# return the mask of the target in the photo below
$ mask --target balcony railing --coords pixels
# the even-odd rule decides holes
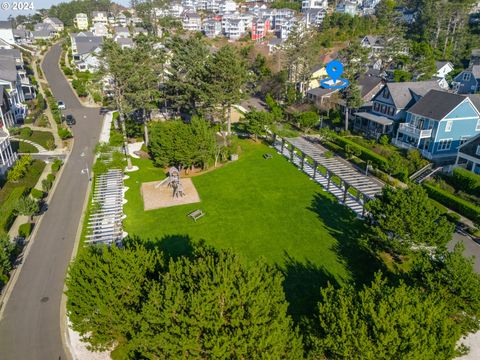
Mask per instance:
[[[399,127],[399,131],[407,135],[419,138],[430,138],[432,135],[432,129],[425,129],[425,130],[417,128],[409,123],[401,123]]]

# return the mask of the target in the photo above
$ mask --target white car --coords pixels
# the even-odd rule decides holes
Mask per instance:
[[[66,106],[64,102],[62,101],[58,101],[57,104],[58,109],[61,110],[65,110],[66,108]]]

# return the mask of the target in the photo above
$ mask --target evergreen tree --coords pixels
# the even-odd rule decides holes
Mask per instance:
[[[38,201],[28,196],[24,196],[20,198],[19,198],[15,205],[15,210],[18,214],[30,217],[30,220],[32,220],[33,216],[39,212],[39,205]]]
[[[326,358],[331,359],[360,360],[421,359],[425,360],[450,359],[456,355],[455,347],[460,335],[459,329],[450,317],[447,304],[434,294],[425,294],[420,290],[401,283],[397,286],[390,286],[378,273],[371,285],[358,292],[350,285],[337,289],[330,285],[321,291],[321,299],[318,306],[318,314],[312,323],[311,332],[308,342],[312,350],[311,355],[314,359]]]
[[[112,346],[129,340],[138,329],[141,308],[150,290],[152,280],[157,279],[163,260],[159,253],[154,250],[148,250],[137,242],[133,241],[126,241],[123,248],[100,246],[93,246],[82,249],[70,267],[66,281],[67,289],[67,312],[73,329],[81,334],[89,343],[94,350],[106,350]]]
[[[396,189],[389,187],[385,187],[381,197],[367,203],[367,209],[371,215],[370,240],[375,247],[379,246],[398,254],[408,253],[413,247],[432,246],[444,247],[451,239],[454,227],[445,217],[440,215],[440,211],[430,200],[422,186],[412,184],[406,189]]]
[[[266,135],[266,131],[269,125],[271,125],[273,121],[273,117],[272,113],[268,112],[264,112],[253,110],[245,114],[245,120],[247,123],[247,131],[255,136],[256,141],[260,135],[261,136]]]
[[[131,351],[138,358],[156,358],[175,359],[179,358],[200,359],[261,359],[265,358],[280,359],[302,359],[301,341],[293,327],[291,318],[287,314],[287,305],[282,287],[282,277],[277,271],[260,260],[248,267],[241,259],[229,252],[200,248],[193,259],[185,258],[170,262],[168,271],[153,288],[142,310],[142,323],[141,330],[132,342]]]
[[[349,115],[350,109],[357,109],[363,105],[363,100],[361,94],[360,88],[356,81],[352,81],[349,87],[345,90],[345,98],[346,102],[345,111],[345,129],[347,132],[349,125]]]

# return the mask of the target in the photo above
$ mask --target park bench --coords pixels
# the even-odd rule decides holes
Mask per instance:
[[[192,218],[195,222],[200,218],[204,216],[206,214],[203,211],[198,209],[188,214],[188,216]]]
[[[273,157],[272,154],[266,153],[263,155],[264,159],[271,159]]]

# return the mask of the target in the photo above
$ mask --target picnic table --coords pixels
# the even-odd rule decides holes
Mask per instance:
[[[205,214],[202,210],[198,209],[188,214],[188,216],[192,218],[195,222],[200,218],[204,216]]]

